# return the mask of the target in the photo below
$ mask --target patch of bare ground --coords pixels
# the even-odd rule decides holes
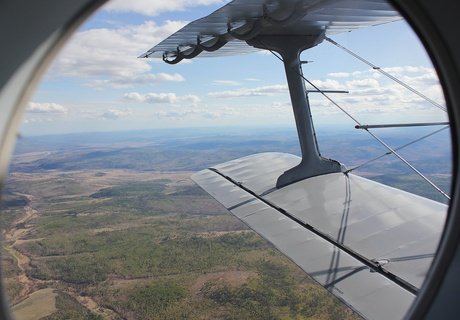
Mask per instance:
[[[171,179],[171,182],[170,182],[166,184],[166,188],[164,192],[165,195],[171,194],[177,191],[178,188],[191,186],[195,184],[190,178],[191,173],[187,173],[187,176],[183,178],[179,177],[174,177],[177,179]]]
[[[214,281],[218,284],[226,284],[232,287],[238,287],[248,282],[250,278],[257,276],[257,273],[252,271],[242,271],[235,270],[231,271],[225,271],[202,274],[192,276],[193,279],[191,283],[190,290],[193,294],[198,294],[205,284],[210,281]],[[125,290],[131,288],[137,285],[145,285],[159,280],[168,278],[167,276],[165,277],[150,277],[129,279],[111,278],[107,284],[114,290]],[[169,276],[174,277],[174,274]]]
[[[106,283],[110,288],[116,290],[120,289],[121,290],[125,290],[133,287],[139,285],[147,285],[151,283],[156,282],[160,280],[166,280],[170,279],[174,280],[179,275],[185,275],[182,273],[173,274],[158,276],[151,276],[135,278],[127,278],[111,277]],[[188,274],[193,277],[193,274]]]
[[[136,285],[142,285],[150,283],[150,282],[158,280],[158,277],[147,277],[143,278],[125,279],[123,279],[115,278],[110,280],[110,285],[111,289],[126,289],[132,287]]]
[[[144,172],[128,170],[98,170],[88,171],[79,171],[71,172],[72,176],[82,179],[89,186],[91,186],[91,192],[94,192],[102,188],[110,187],[128,181],[135,181],[139,182],[163,179],[172,180],[171,184],[171,188],[174,188],[179,185],[192,185],[193,183],[190,178],[192,172],[158,172],[152,171]],[[101,171],[104,175],[100,175]]]
[[[126,223],[113,224],[108,227],[94,228],[88,231],[91,234],[98,234],[108,232],[112,232],[143,227],[158,220],[164,219],[165,215],[160,216],[151,216],[138,219],[135,221],[126,222]],[[102,214],[111,215],[110,211],[105,213],[100,212],[95,214],[92,214],[92,216],[99,215],[104,215]],[[175,215],[170,215],[173,216]]]
[[[201,290],[206,283],[210,281],[214,281],[218,283],[226,284],[233,287],[237,287],[241,286],[246,283],[247,283],[250,278],[256,276],[257,274],[256,272],[248,271],[226,271],[222,272],[208,273],[202,275],[197,278],[191,288],[191,291],[195,294],[199,294]]]
[[[3,236],[5,245],[4,248],[16,261],[17,266],[21,273],[8,280],[14,281],[20,286],[21,290],[11,303],[16,303],[20,301],[27,300],[29,296],[36,288],[36,283],[26,275],[30,265],[30,258],[19,251],[15,247],[23,236],[24,237],[31,231],[32,227],[30,221],[38,217],[38,212],[28,205],[24,207],[24,214],[17,218],[11,228],[4,231]],[[30,201],[32,197],[27,196],[28,200]]]
[[[32,239],[20,239],[16,240],[15,244],[17,245],[21,245],[22,244],[34,242],[43,240],[46,238],[36,238]]]
[[[12,313],[16,319],[27,320],[33,320],[40,319],[49,315],[50,315],[56,311],[56,306],[55,304],[57,295],[52,288],[46,288],[34,292],[26,299],[19,303],[15,305],[11,308]]]
[[[139,182],[156,180],[161,179],[166,179],[171,180],[171,191],[181,185],[192,185],[193,183],[190,178],[193,172],[163,172],[149,171],[145,172],[130,170],[111,170],[89,170],[67,171],[64,173],[57,171],[48,171],[45,173],[26,173],[14,172],[8,177],[9,183],[27,181],[32,185],[38,185],[40,182],[53,181],[55,186],[59,186],[59,181],[66,182],[64,186],[72,182],[81,185],[84,181],[84,188],[77,192],[71,194],[64,188],[55,188],[36,190],[40,197],[45,197],[52,196],[53,198],[77,196],[89,195],[103,188],[112,187],[128,181],[135,181]]]
[[[110,309],[102,307],[102,306],[98,304],[95,300],[88,296],[83,296],[78,293],[76,289],[69,287],[66,291],[67,293],[73,297],[83,306],[92,312],[103,317],[103,319],[112,320],[120,319],[120,316],[114,311]]]
[[[250,230],[238,230],[234,231],[230,230],[231,231],[210,231],[198,233],[194,234],[199,237],[208,239],[212,238],[216,238],[222,236],[226,234],[242,234],[251,233],[254,231]]]
[[[137,228],[143,225],[141,222],[131,222],[129,223],[123,223],[115,225],[109,226],[111,227],[106,227],[91,229],[90,232],[92,234],[98,234],[107,232],[111,232],[124,230],[133,228]]]
[[[33,219],[37,218],[38,214],[36,210],[29,206],[24,206],[24,214],[22,215],[14,222],[13,227],[8,230],[5,230],[3,236],[5,241],[13,243],[18,240],[29,232],[30,232],[31,226],[27,224]]]
[[[24,164],[39,160],[47,157],[52,153],[48,151],[37,151],[35,152],[30,152],[23,154],[18,155],[14,155],[13,158],[12,162],[16,164]]]

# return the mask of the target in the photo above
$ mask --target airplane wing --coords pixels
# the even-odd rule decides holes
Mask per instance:
[[[322,158],[318,150],[299,57],[301,52],[318,44],[328,35],[398,20],[400,15],[384,0],[234,0],[205,18],[194,21],[145,53],[141,57],[162,57],[165,62],[173,64],[197,56],[226,55],[250,52],[260,48],[278,51],[284,64],[303,158],[281,153],[269,153],[253,155],[221,164],[193,175],[192,179],[242,221],[270,242],[332,293],[367,319],[399,319],[403,318],[424,280],[435,254],[444,224],[447,209],[445,205],[344,172],[343,167],[338,161]]]
[[[262,0],[234,0],[206,17],[193,21],[140,56],[146,58],[176,57],[180,53],[184,53],[188,57],[196,57],[198,47],[201,57],[231,55],[253,52],[259,50],[245,43],[246,38],[253,37],[260,34],[271,34],[276,28],[276,33],[286,34],[301,33],[305,34],[323,32],[328,35],[351,31],[360,28],[401,20],[400,16],[386,1],[376,0],[288,0],[279,1]]]
[[[191,178],[239,219],[271,243],[328,290],[364,317],[370,319],[401,319],[409,308],[428,271],[437,248],[443,227],[447,206],[352,174],[334,173],[309,178],[280,189],[276,188],[277,177],[300,161],[300,157],[281,153],[264,153],[237,159],[194,174]]]

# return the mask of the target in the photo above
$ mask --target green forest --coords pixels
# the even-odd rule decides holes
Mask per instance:
[[[120,135],[62,136],[27,138],[20,141],[10,169],[11,173],[2,194],[1,223],[3,238],[2,271],[13,314],[18,318],[47,319],[347,319],[360,319],[358,315],[320,286],[274,247],[240,222],[190,180],[190,174],[214,164],[257,152],[272,151],[298,153],[296,138],[291,132],[278,131],[269,138],[264,132],[249,132],[235,136],[230,135],[174,137],[136,132]],[[444,200],[393,158],[386,158],[359,169],[356,173],[377,181],[440,201]],[[450,152],[442,149],[443,136],[405,151],[405,155],[447,192],[450,187]],[[323,153],[352,167],[382,153],[380,148],[360,137],[320,133],[319,138]],[[397,134],[386,138],[395,146],[406,141]],[[417,155],[427,155],[424,161]]]

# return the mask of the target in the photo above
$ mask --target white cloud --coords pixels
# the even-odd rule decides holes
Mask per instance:
[[[219,110],[206,111],[203,113],[199,113],[201,114],[203,118],[210,119],[215,119],[226,118],[237,117],[241,115],[241,112],[240,112],[233,108],[229,107],[224,107],[223,109]]]
[[[227,1],[219,0],[173,0],[163,1],[141,0],[112,0],[102,8],[107,11],[124,12],[133,12],[141,14],[150,16],[154,16],[164,12],[183,11],[189,8],[199,6],[215,4],[223,4]]]
[[[398,115],[410,113],[416,117],[415,111],[419,112],[423,110],[436,113],[437,108],[417,95],[411,92],[399,84],[385,77],[373,69],[364,71],[346,72],[340,72],[327,74],[335,80],[326,79],[321,81],[312,81],[323,89],[346,89],[350,91],[350,94],[331,95],[329,96],[340,105],[353,114],[358,114],[363,115],[372,113],[374,114],[378,113],[387,114],[393,113]],[[408,85],[441,104],[443,104],[444,100],[439,82],[435,72],[433,68],[408,66],[397,66],[383,69]],[[311,97],[310,101],[317,114],[341,113],[336,107],[331,109],[332,104],[324,98],[318,95]],[[443,116],[442,112],[438,115]]]
[[[418,86],[433,85],[437,85],[439,82],[437,75],[433,72],[434,73],[425,73],[420,75],[414,76],[411,77],[406,75],[402,76],[401,76],[400,80],[412,86]]]
[[[247,109],[249,108],[240,108],[239,112],[236,108],[230,107],[224,107],[222,108],[212,108],[215,110],[210,111],[206,111],[203,115],[204,118],[213,119],[221,118],[226,117],[237,117],[241,115],[240,111],[245,112],[249,111]]]
[[[55,121],[51,118],[47,117],[28,117],[24,120],[24,124],[42,123],[45,123],[51,122]]]
[[[203,114],[203,117],[209,119],[217,119],[221,117],[222,115],[221,113],[217,112],[205,112],[207,113]]]
[[[197,104],[202,100],[198,96],[194,95],[189,95],[179,96],[175,93],[153,93],[141,94],[137,92],[129,92],[131,93],[126,93],[123,97],[124,100],[137,102],[140,103],[156,104],[157,103],[169,104],[173,104],[181,102],[187,102],[193,105]]]
[[[222,114],[225,116],[238,116],[242,113],[238,111],[234,108],[230,107],[224,107],[223,110]]]
[[[137,57],[157,43],[182,27],[187,22],[179,21],[167,21],[161,26],[152,21],[147,21],[139,25],[130,25],[111,29],[105,28],[96,28],[77,32],[70,40],[61,52],[50,69],[51,76],[79,77],[93,80],[108,80],[104,82],[92,82],[93,85],[109,85],[113,86],[134,84],[152,81],[179,81],[182,76],[175,74],[162,74],[152,75],[147,73],[151,70],[151,63],[156,59],[142,59]]]
[[[159,110],[154,112],[153,116],[159,119],[178,120],[182,120],[186,118],[192,121],[202,121],[199,119],[229,119],[241,116],[242,113],[246,113],[248,108],[241,108],[238,109],[233,107],[219,106],[207,107],[209,106],[192,107],[174,106],[172,107],[167,107],[167,109]],[[245,110],[241,113],[242,109]]]
[[[243,97],[260,96],[271,96],[282,93],[287,93],[288,89],[287,85],[270,85],[272,86],[267,86],[252,88],[243,88],[235,90],[222,91],[218,92],[211,92],[207,94],[212,97],[223,98]]]
[[[36,113],[47,114],[51,113],[56,114],[63,114],[68,112],[68,108],[65,107],[60,104],[56,103],[40,103],[30,102],[27,111],[30,113]]]
[[[350,75],[350,73],[344,72],[337,72],[333,73],[329,73],[328,76],[331,77],[338,78],[342,78],[349,77]]]
[[[157,103],[167,103],[171,104],[176,103],[178,99],[176,94],[174,93],[158,93],[160,94],[152,93],[148,93],[150,94],[146,94],[143,98],[143,99],[144,100],[139,102],[144,102],[152,104]]]
[[[112,109],[108,109],[110,110],[106,110],[102,115],[103,120],[104,119],[111,120],[116,120],[122,117],[125,117],[132,114],[133,113],[129,110]]]
[[[292,105],[290,101],[286,101],[284,102],[273,102],[271,106],[271,108],[279,111],[286,111],[291,109]]]
[[[201,98],[195,95],[189,94],[190,95],[186,95],[179,98],[180,101],[182,101],[190,103],[193,105],[196,105],[201,102]]]
[[[329,74],[330,78],[312,80],[316,87],[326,90],[348,90],[350,94],[329,94],[331,98],[353,114],[378,113],[401,113],[419,110],[429,110],[433,111],[434,107],[429,103],[400,85],[381,75],[374,70],[363,70],[365,71],[340,72]],[[389,68],[395,74],[400,73],[397,77],[403,81],[434,100],[442,103],[443,99],[439,83],[433,69],[424,67],[402,66]],[[271,96],[287,92],[287,85],[274,85],[252,88],[240,88],[233,90],[214,92],[210,92],[208,96],[220,98]],[[310,95],[310,102],[316,113],[324,115],[342,112],[325,99],[319,95]],[[272,106],[263,112],[285,112],[291,109],[290,104],[287,100],[286,102],[272,102]],[[205,117],[219,117],[218,111],[213,111]],[[252,112],[250,108],[241,113],[246,115]],[[311,86],[306,84],[307,88]]]
[[[324,80],[313,80],[312,83],[320,89],[323,90],[345,90],[346,88],[345,86],[338,81],[336,80],[330,79],[326,79]],[[306,84],[307,87],[310,87],[308,86],[310,85]]]
[[[241,84],[240,82],[231,80],[214,80],[213,83],[215,85],[232,86],[240,86]]]
[[[128,101],[143,102],[145,101],[144,96],[139,93],[135,92],[132,92],[124,94],[123,99]]]
[[[135,92],[131,92],[124,95],[124,99],[127,100],[144,103],[154,104],[155,103],[166,103],[171,104],[177,102],[177,95],[174,93],[150,93],[143,95],[139,93]]]
[[[177,73],[172,74],[166,73],[160,73],[156,74],[143,74],[131,76],[123,77],[115,77],[110,79],[100,80],[95,80],[90,82],[90,86],[97,88],[109,87],[116,88],[123,88],[130,87],[134,85],[149,84],[155,84],[163,82],[180,82],[185,81],[185,78],[181,75]]]
[[[191,114],[195,113],[194,112],[190,110],[170,110],[166,111],[159,111],[154,114],[157,118],[163,118],[175,120],[179,120],[184,118]]]
[[[370,88],[379,88],[379,83],[376,79],[372,78],[367,78],[365,79],[359,79],[347,81],[346,84],[347,88],[351,89]]]
[[[430,73],[435,71],[433,70],[435,69],[422,66],[398,66],[394,67],[383,67],[382,70],[392,75],[406,74],[409,73]]]

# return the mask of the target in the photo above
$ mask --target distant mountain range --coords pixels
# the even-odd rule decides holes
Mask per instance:
[[[11,167],[11,172],[33,172],[55,170],[123,169],[141,171],[196,171],[226,161],[250,154],[275,151],[300,154],[295,129],[251,128],[215,128],[213,129],[185,129],[140,131],[105,133],[90,133],[48,136],[24,137],[19,140]],[[319,146],[323,156],[335,159],[351,168],[388,151],[365,132],[356,130],[330,129],[317,132]],[[403,156],[422,172],[430,177],[444,190],[449,191],[452,167],[451,159],[450,133],[446,130],[399,151]],[[356,173],[386,184],[428,197],[440,201],[444,200],[435,190],[413,173],[409,168],[393,155],[389,155],[359,169]],[[375,132],[395,149],[435,129],[417,129],[383,129]]]

